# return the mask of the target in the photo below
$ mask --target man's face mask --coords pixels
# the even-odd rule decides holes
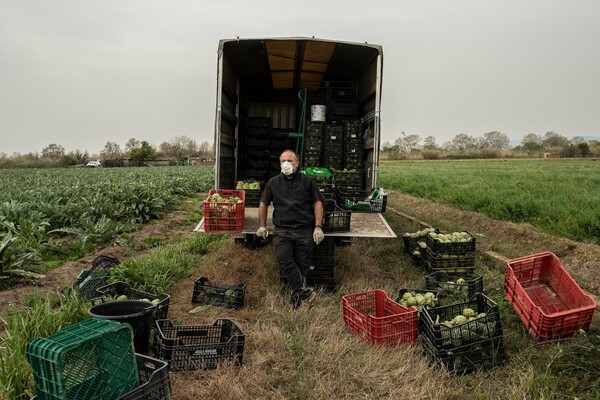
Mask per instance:
[[[292,174],[293,172],[293,168],[292,164],[288,161],[285,161],[281,163],[281,170],[284,175],[288,176]]]

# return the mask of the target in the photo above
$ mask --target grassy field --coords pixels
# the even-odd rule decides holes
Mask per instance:
[[[518,222],[529,223],[548,233],[578,241],[600,244],[600,161],[589,160],[483,160],[479,161],[431,161],[382,163],[380,170],[379,185],[408,194],[429,199],[439,203],[452,205],[463,210],[480,212],[494,219]]]

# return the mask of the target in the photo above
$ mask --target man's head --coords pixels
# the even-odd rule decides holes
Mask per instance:
[[[286,149],[281,153],[280,158],[280,162],[282,171],[286,176],[290,176],[297,171],[299,164],[298,156],[294,151],[290,149]],[[291,165],[291,170],[290,168]]]

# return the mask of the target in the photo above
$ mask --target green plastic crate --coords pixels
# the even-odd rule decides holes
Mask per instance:
[[[64,328],[47,338],[39,338],[29,341],[26,347],[26,354],[33,373],[37,400],[102,400],[116,398],[131,391],[140,385],[139,373],[133,345],[133,331],[129,325],[110,320],[89,319],[77,324]]]

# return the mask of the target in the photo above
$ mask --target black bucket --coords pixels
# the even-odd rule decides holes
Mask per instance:
[[[136,353],[148,354],[148,347],[153,318],[156,309],[156,305],[146,300],[116,300],[92,306],[87,313],[92,317],[96,318],[113,320],[124,323],[129,323],[133,329],[134,339],[134,345]]]

